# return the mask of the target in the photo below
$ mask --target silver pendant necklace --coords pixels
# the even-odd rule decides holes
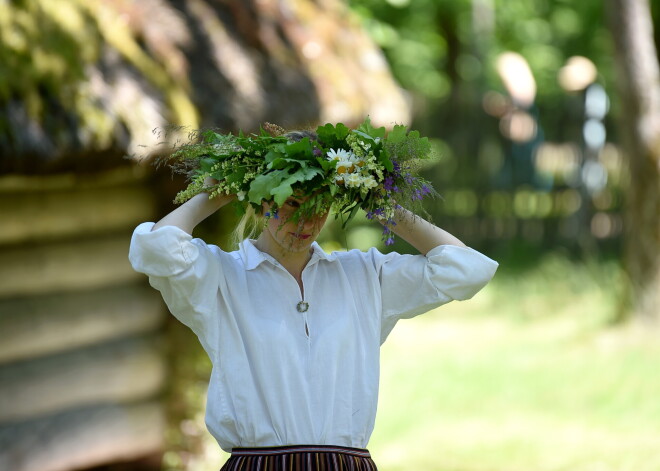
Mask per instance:
[[[303,313],[307,311],[309,307],[309,305],[308,303],[304,301],[299,301],[296,307],[296,308],[298,312]]]

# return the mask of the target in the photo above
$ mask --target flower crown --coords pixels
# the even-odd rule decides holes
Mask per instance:
[[[211,197],[221,194],[237,194],[235,205],[243,213],[248,203],[259,209],[263,201],[273,201],[272,211],[267,216],[277,217],[277,210],[290,196],[309,196],[294,215],[295,219],[315,214],[323,214],[332,209],[343,221],[343,228],[361,208],[369,219],[376,217],[384,221],[383,238],[387,246],[393,243],[394,209],[403,206],[415,212],[424,212],[420,202],[426,195],[438,195],[429,182],[414,174],[421,160],[430,158],[431,145],[426,137],[421,137],[417,131],[408,132],[404,125],[396,125],[388,134],[384,127],[374,128],[368,118],[354,130],[342,124],[319,126],[315,132],[286,132],[278,126],[266,123],[259,134],[220,134],[214,131],[204,131],[191,137],[191,141],[200,136],[200,141],[179,145],[167,159],[173,170],[189,175],[189,185],[176,196],[175,203],[182,203],[199,193],[209,192]],[[209,186],[205,181],[209,176],[218,181]]]

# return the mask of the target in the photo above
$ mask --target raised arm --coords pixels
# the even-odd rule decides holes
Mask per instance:
[[[402,208],[395,210],[394,222],[397,224],[391,228],[394,233],[409,243],[422,254],[426,255],[432,249],[440,245],[453,245],[463,247],[467,247],[464,243],[451,234],[407,210]]]
[[[201,222],[219,209],[232,201],[236,195],[219,195],[209,200],[209,193],[204,192],[195,196],[165,216],[153,226],[152,231],[164,226],[174,226],[179,228],[191,235],[194,228]]]

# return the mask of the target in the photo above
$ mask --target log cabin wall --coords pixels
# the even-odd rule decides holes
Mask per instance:
[[[164,407],[161,400],[167,369],[164,330],[166,312],[157,292],[149,287],[145,277],[133,271],[127,258],[131,232],[139,222],[154,219],[158,206],[145,169],[125,167],[99,174],[85,175],[70,173],[45,176],[0,175],[0,471],[65,471],[134,460],[147,456],[158,456],[162,451],[165,426]]]

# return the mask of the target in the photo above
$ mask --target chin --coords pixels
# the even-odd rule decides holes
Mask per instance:
[[[295,237],[288,237],[286,240],[282,241],[282,247],[292,252],[298,252],[308,250],[314,241],[311,237],[307,239],[299,239]]]

